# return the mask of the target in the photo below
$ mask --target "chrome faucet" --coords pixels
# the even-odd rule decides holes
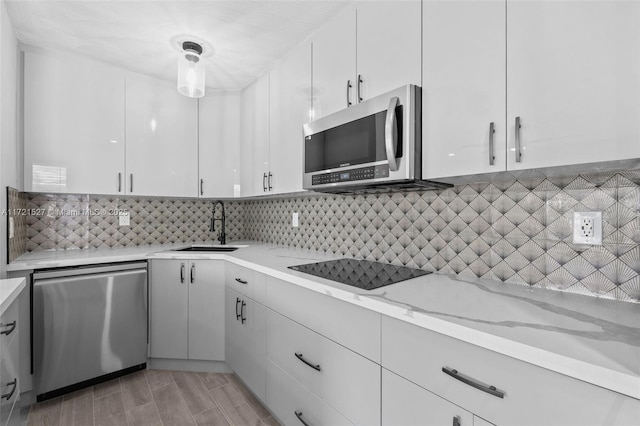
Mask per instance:
[[[225,223],[225,214],[224,203],[219,200],[213,202],[212,213],[212,217],[210,223],[210,229],[209,227],[210,232],[215,232],[215,221],[221,221],[221,229],[217,239],[222,245],[226,244]],[[221,219],[216,219],[215,216],[216,205],[220,204],[222,208],[222,215]]]

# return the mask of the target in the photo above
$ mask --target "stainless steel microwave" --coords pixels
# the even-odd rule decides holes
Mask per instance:
[[[421,180],[422,159],[421,142],[421,88],[414,85],[407,85],[304,125],[303,188],[315,191],[340,193],[383,188],[421,189],[446,187],[450,185]]]

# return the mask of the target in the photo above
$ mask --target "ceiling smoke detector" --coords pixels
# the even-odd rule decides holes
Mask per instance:
[[[203,51],[202,46],[195,42],[185,40],[182,44],[182,50],[179,55],[178,62],[178,75],[177,88],[179,93],[188,97],[197,98],[204,96],[205,92],[205,68],[201,58]]]

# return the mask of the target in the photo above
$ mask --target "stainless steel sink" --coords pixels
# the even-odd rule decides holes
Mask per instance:
[[[175,251],[188,252],[232,252],[238,250],[238,249],[247,246],[224,246],[220,245],[210,246],[201,246],[195,245],[188,247],[184,248],[175,250]]]

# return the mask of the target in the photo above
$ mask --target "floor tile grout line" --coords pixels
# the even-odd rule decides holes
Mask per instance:
[[[234,426],[234,424],[222,406],[214,396],[212,393],[213,390],[208,390],[209,393],[214,402],[218,407],[222,415],[228,423],[229,425]],[[217,387],[213,389],[217,389],[219,387]]]
[[[151,396],[152,402],[153,404],[161,424],[164,426],[164,423],[160,415],[158,408],[153,391],[150,384],[146,373],[143,370],[143,375]]]

